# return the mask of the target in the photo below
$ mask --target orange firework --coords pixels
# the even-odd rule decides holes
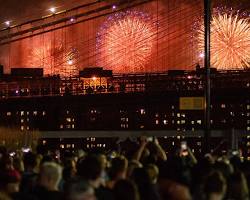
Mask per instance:
[[[123,12],[117,13],[109,17],[108,19],[101,28],[97,38],[98,65],[111,69],[116,72],[140,72],[145,71],[145,67],[149,60],[154,46],[155,38],[156,33],[154,24],[150,18],[146,15],[140,12],[132,11]]]
[[[211,65],[219,69],[242,69],[250,67],[250,27],[249,18],[242,18],[242,20],[238,14],[232,15],[234,14],[217,14],[212,17],[211,26]],[[203,53],[204,45],[204,28],[200,28],[199,33],[199,50]]]

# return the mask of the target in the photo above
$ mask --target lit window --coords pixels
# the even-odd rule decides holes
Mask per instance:
[[[173,142],[172,140],[172,146],[176,145],[175,144],[174,140]]]
[[[28,131],[30,129],[28,125],[27,128]]]
[[[26,122],[29,122],[29,118],[25,119],[28,121]]]
[[[158,125],[159,124],[159,120],[157,120],[159,119],[155,120],[155,124]]]
[[[143,129],[144,127],[144,125],[140,125],[140,129]]]
[[[61,123],[60,128],[60,129],[64,129],[62,128],[64,127]]]
[[[247,105],[247,110],[250,110],[250,105]]]
[[[181,116],[185,118],[186,117],[185,113],[182,113]]]
[[[221,108],[225,108],[227,106],[225,104],[221,104]]]
[[[168,121],[165,119],[164,121],[163,119],[163,124],[166,125],[167,125]]]
[[[180,122],[181,121],[177,120],[177,124],[180,124]]]
[[[67,130],[68,129],[71,129],[71,125],[66,125]]]
[[[37,115],[37,111],[33,111],[33,115],[36,116]]]
[[[64,145],[62,144],[59,146],[63,149],[64,149]]]
[[[21,119],[20,122],[23,123],[24,123],[24,119]]]
[[[248,131],[250,131],[250,127],[248,125],[247,130]]]
[[[45,116],[46,114],[45,110],[44,112],[43,110],[42,115]]]
[[[67,123],[68,122],[71,122],[71,118],[66,118]]]
[[[156,112],[155,117],[159,117],[159,114],[157,113]]]
[[[201,120],[197,120],[197,124],[201,124],[203,122]]]
[[[103,144],[103,147],[106,147],[106,144]]]
[[[194,124],[196,122],[192,121],[191,120],[191,124]]]
[[[28,114],[26,115],[29,115],[29,111],[25,112]]]
[[[44,146],[46,144],[46,140],[44,140],[42,142]]]
[[[177,113],[177,117],[180,117],[181,116],[180,113]]]
[[[21,111],[20,114],[22,116],[24,116],[24,111]]]
[[[185,120],[181,120],[181,124],[185,124]]]
[[[73,125],[72,123],[72,129],[76,128],[75,127],[74,123]]]
[[[20,128],[22,132],[24,130],[24,126],[22,126]]]
[[[143,115],[145,114],[145,109],[140,109],[140,114]]]

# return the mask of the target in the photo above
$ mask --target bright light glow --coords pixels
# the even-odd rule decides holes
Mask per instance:
[[[116,9],[117,7],[118,6],[114,5],[113,4],[112,9]]]
[[[113,15],[109,16],[107,20],[100,29],[100,31],[97,36],[97,50],[98,54],[97,65],[105,67],[112,70],[117,73],[132,72],[143,72],[146,70],[146,66],[150,60],[152,53],[156,40],[156,30],[154,22],[145,13],[134,11],[128,11],[126,12],[120,12]]]
[[[50,12],[55,13],[56,12],[56,8],[54,7],[52,7],[48,10],[50,10]]]
[[[6,21],[5,24],[8,26],[10,26],[10,21]]]
[[[68,60],[68,64],[71,65],[73,64],[73,61],[72,60]]]
[[[250,23],[249,19],[240,18],[238,13],[234,15],[232,14],[222,14],[218,13],[212,17],[211,26],[211,63],[212,67],[216,67],[218,69],[241,69],[250,67]],[[200,52],[203,52],[204,46],[204,29],[201,25],[199,32],[199,48]]]
[[[54,46],[51,45],[51,42],[47,42],[43,44],[45,45],[36,45],[31,51],[29,59],[29,66],[34,67],[34,66],[38,66],[44,68],[44,73],[45,75],[52,74],[58,74],[63,77],[66,77],[75,76],[79,74],[78,65],[79,53],[77,49],[73,47],[70,47],[66,49],[63,48],[63,43],[61,42]]]
[[[73,18],[74,17],[70,18],[70,22],[74,22],[76,20]]]
[[[96,81],[97,78],[95,76],[91,78],[94,80],[92,81]]]
[[[200,53],[199,56],[200,58],[204,58],[204,53]]]

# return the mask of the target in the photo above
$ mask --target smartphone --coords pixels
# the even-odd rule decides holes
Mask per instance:
[[[23,147],[22,150],[24,153],[27,153],[31,151],[31,150],[32,149]]]
[[[154,138],[155,137],[147,137],[147,141],[149,142],[153,142]]]
[[[8,154],[12,157],[13,157],[17,154],[14,152],[12,152]]]
[[[186,141],[182,141],[181,144],[181,150],[187,150],[187,142]]]

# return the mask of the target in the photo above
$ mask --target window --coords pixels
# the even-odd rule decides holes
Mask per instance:
[[[140,113],[141,115],[145,115],[145,109],[140,109]]]

